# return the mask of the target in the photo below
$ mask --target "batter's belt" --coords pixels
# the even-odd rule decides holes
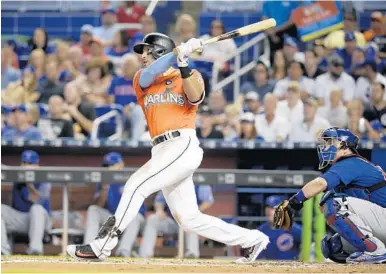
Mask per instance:
[[[159,137],[154,138],[152,142],[153,146],[157,145],[165,141],[173,139],[177,137],[181,136],[181,133],[177,130],[169,132],[168,132],[164,134],[157,136]]]

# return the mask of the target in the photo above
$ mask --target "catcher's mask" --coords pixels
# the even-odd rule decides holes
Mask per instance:
[[[157,59],[162,56],[167,54],[168,53],[172,52],[175,47],[175,44],[172,39],[168,36],[161,33],[148,33],[143,39],[141,43],[136,44],[133,48],[134,52],[138,54],[142,54],[145,46],[148,46],[149,48],[148,54],[152,55],[154,59]]]
[[[319,169],[323,169],[335,160],[336,154],[340,149],[344,149],[349,148],[352,152],[358,154],[357,149],[359,138],[347,129],[343,129],[334,127],[322,131],[319,137],[319,146],[318,144],[317,149],[319,160]]]

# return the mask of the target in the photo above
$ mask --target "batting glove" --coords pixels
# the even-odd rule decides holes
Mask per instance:
[[[187,43],[182,43],[181,45],[176,48],[179,56],[188,56],[188,57],[195,51],[202,51],[203,49],[203,40],[195,38],[191,38],[191,39],[186,42]]]
[[[177,64],[179,68],[186,67],[188,67],[189,61],[187,56],[185,55],[180,55],[180,53],[177,57]]]

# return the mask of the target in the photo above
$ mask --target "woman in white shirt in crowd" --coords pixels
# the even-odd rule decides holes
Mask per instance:
[[[205,50],[203,51],[200,59],[211,61],[218,63],[218,66],[223,69],[226,69],[225,59],[233,55],[237,51],[237,47],[233,39],[228,39],[215,43],[209,44],[205,46]],[[226,33],[224,25],[221,20],[215,20],[211,22],[211,26],[209,34],[203,35],[200,39],[206,40],[219,35]]]
[[[304,117],[303,112],[303,103],[301,100],[299,83],[295,81],[289,83],[285,98],[287,99],[278,102],[276,112],[277,115],[286,119],[291,123],[295,123],[302,122]]]

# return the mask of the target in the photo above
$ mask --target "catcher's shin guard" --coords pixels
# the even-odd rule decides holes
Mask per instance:
[[[346,263],[346,259],[350,254],[344,251],[343,249],[343,245],[341,239],[341,238],[338,233],[337,233],[332,236],[328,235],[327,235],[323,238],[321,246],[323,255],[326,259],[330,259],[335,262],[338,263]]]
[[[359,251],[374,252],[378,249],[377,243],[378,239],[374,238],[370,232],[372,230],[366,228],[361,219],[353,213],[348,211],[347,205],[345,198],[334,199],[333,198],[326,200],[323,206],[323,211],[325,216],[327,220],[327,224],[332,228],[343,238]]]

